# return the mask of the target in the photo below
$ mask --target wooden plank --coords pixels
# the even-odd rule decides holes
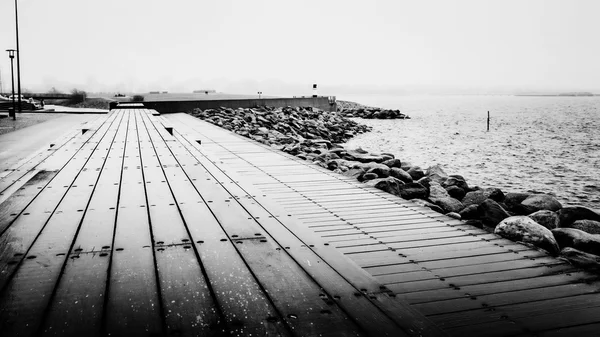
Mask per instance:
[[[67,259],[65,267],[48,308],[42,331],[44,335],[77,336],[98,336],[102,330],[102,321],[109,264],[112,247],[118,200],[121,184],[121,174],[124,162],[125,148],[130,114],[126,114],[118,126],[118,130],[108,154],[106,161],[100,171],[100,176],[87,209],[73,247],[72,259]]]
[[[104,330],[107,335],[130,336],[144,332],[148,335],[164,335],[162,312],[162,306],[159,292],[146,196],[144,178],[142,172],[142,161],[138,133],[138,126],[131,111],[127,111],[130,116],[120,188],[120,193],[116,216],[113,243],[112,243],[104,308]]]
[[[161,290],[163,309],[163,315],[166,325],[167,334],[200,335],[207,334],[218,328],[221,318],[195,252],[189,244],[191,240],[169,188],[162,167],[165,163],[159,157],[168,158],[158,150],[165,147],[164,140],[152,125],[145,110],[135,111],[142,163],[142,169],[148,205],[159,285]]]
[[[39,296],[39,294],[52,294],[54,288],[73,242],[100,174],[98,169],[103,166],[110,146],[116,133],[116,127],[111,123],[106,133],[102,135],[97,144],[91,143],[94,147],[90,156],[85,160],[85,164],[61,201],[58,207],[26,254],[27,258],[22,259],[18,269],[13,277],[8,282],[0,298],[0,322],[3,326],[1,330],[8,336],[13,335],[31,335],[39,328],[43,318],[43,314],[51,296]]]
[[[479,296],[494,294],[509,293],[515,291],[569,284],[588,282],[593,280],[593,276],[585,272],[578,271],[568,273],[530,278],[504,281],[480,284],[449,287],[445,289],[428,290],[398,295],[410,303],[416,304],[464,297]]]
[[[4,288],[8,280],[17,268],[34,241],[51,216],[55,212],[58,205],[71,186],[94,150],[97,144],[88,142],[60,171],[55,177],[20,214],[10,213],[8,219],[1,219],[2,223],[6,224],[4,231],[0,235],[0,261],[4,262],[0,266],[0,290]],[[102,138],[116,115],[111,115],[93,137]],[[47,164],[42,170],[53,170],[53,166]]]
[[[239,191],[239,186],[231,185],[227,185],[227,189],[230,190],[231,195],[237,196],[238,200],[251,215],[256,219],[260,219],[260,224],[267,230],[270,235],[275,235],[275,239],[282,245],[286,245],[285,247],[290,254],[294,257],[296,261],[309,261],[309,265],[316,266],[313,268],[304,269],[310,274],[327,290],[331,293],[341,295],[346,298],[343,294],[347,294],[347,298],[352,299],[354,295],[350,294],[360,290],[356,288],[348,287],[343,280],[336,276],[333,269],[323,269],[322,265],[318,270],[316,267],[321,259],[318,255],[314,255],[315,249],[310,247],[315,246],[301,241],[298,243],[297,238],[290,232],[285,230],[277,219],[277,215],[268,212],[257,203],[243,196],[249,197],[247,193],[243,191]],[[357,296],[350,306],[345,306],[345,310],[351,313],[362,312],[364,317],[365,309],[365,305],[355,301],[360,298]],[[381,318],[375,321],[376,316],[371,318],[378,326],[367,326],[367,331],[375,331],[382,328]],[[216,168],[212,168],[211,173],[215,174],[219,173]],[[298,235],[298,231],[294,229],[293,233]],[[224,177],[219,177],[219,180],[224,180]],[[203,165],[210,165],[206,161]],[[237,190],[237,191],[232,193],[231,189]],[[295,248],[300,244],[300,249]],[[361,271],[356,274],[365,273]],[[378,292],[380,289],[373,289]],[[364,319],[362,324],[365,324]],[[332,260],[327,259],[328,262]]]

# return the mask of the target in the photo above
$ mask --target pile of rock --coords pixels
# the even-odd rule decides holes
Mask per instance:
[[[392,154],[375,154],[360,150],[335,149],[315,159],[316,163],[342,174],[354,177],[358,180],[387,192],[415,202],[420,205],[457,219],[465,220],[467,224],[493,231],[500,236],[544,249],[553,255],[561,255],[577,265],[584,267],[590,267],[600,270],[600,214],[585,207],[564,207],[553,195],[537,193],[506,193],[496,188],[487,188],[471,187],[461,175],[447,175],[438,164],[425,170],[395,158]]]
[[[253,109],[229,109],[225,108],[193,111],[192,115],[232,131],[344,175],[353,177],[362,182],[454,218],[463,220],[474,226],[487,229],[511,240],[525,243],[544,249],[553,255],[561,255],[579,266],[600,268],[600,214],[586,207],[564,207],[553,195],[536,193],[506,193],[496,188],[482,188],[469,186],[465,178],[459,175],[449,175],[438,165],[424,169],[403,161],[388,153],[374,154],[361,149],[349,150],[340,145],[357,134],[371,131],[368,127],[354,122],[334,112],[321,111],[314,108],[263,108]]]
[[[377,108],[361,108],[357,109],[344,109],[340,111],[345,117],[351,117],[367,119],[410,119],[410,117],[400,112],[400,110],[392,110]]]

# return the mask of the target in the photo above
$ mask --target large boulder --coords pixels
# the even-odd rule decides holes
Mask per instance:
[[[433,203],[441,207],[446,213],[452,212],[457,213],[461,211],[464,207],[462,203],[458,200],[451,197],[448,193],[439,183],[435,181],[431,181],[429,189],[430,193],[429,198]]]
[[[581,230],[570,228],[558,228],[551,231],[561,248],[571,247],[579,250],[584,252],[596,255],[600,255],[600,235],[596,235],[587,233]]]
[[[516,241],[520,241],[532,244],[547,251],[551,254],[556,255],[560,252],[559,246],[556,241],[551,231],[535,222],[531,218],[524,216],[513,216],[502,220],[495,228],[494,233],[511,240]]]
[[[412,166],[407,172],[413,179],[414,180],[416,181],[424,177],[425,175],[425,174],[421,168],[417,166]]]
[[[454,186],[445,187],[446,190],[450,196],[458,200],[462,200],[466,194],[465,190],[457,186],[453,185]]]
[[[528,215],[532,219],[539,224],[551,230],[559,226],[559,220],[558,215],[554,212],[547,210],[541,210]]]
[[[466,192],[470,191],[470,188],[467,183],[464,177],[463,177],[459,175],[450,175],[442,184],[443,187],[447,189],[450,187],[457,187],[461,189]]]
[[[463,199],[462,202],[465,206],[468,206],[474,204],[478,205],[487,199],[491,199],[498,202],[502,202],[504,200],[504,196],[503,192],[499,189],[495,188],[487,188],[485,189],[481,189],[474,191],[468,192]]]
[[[429,190],[420,184],[413,182],[411,183],[407,183],[403,185],[399,186],[399,196],[403,198],[408,200],[415,199],[427,199],[429,196]]]
[[[379,178],[386,178],[390,176],[390,168],[384,165],[379,164],[370,168],[367,172],[368,173],[372,173],[376,174]]]
[[[396,167],[392,167],[390,170],[390,176],[391,176],[400,180],[406,183],[410,183],[414,181],[412,178],[407,172],[400,168]]]
[[[391,177],[383,178],[373,179],[366,182],[367,185],[372,186],[379,189],[394,195],[400,196],[400,186],[404,184],[398,179]]]
[[[574,265],[583,268],[589,268],[597,270],[600,269],[600,256],[593,255],[570,247],[566,247],[561,251],[560,255],[568,260]]]
[[[359,181],[363,181],[362,176],[363,178],[364,173],[365,173],[363,169],[357,168],[355,169],[348,169],[347,171],[343,171],[343,175],[357,179]]]
[[[570,207],[564,207],[557,212],[559,217],[560,223],[560,227],[569,227],[573,223],[578,220],[589,220],[600,221],[600,214],[588,208],[580,206],[574,206]]]
[[[546,194],[535,194],[531,195],[521,202],[521,205],[535,209],[536,211],[543,210],[548,210],[556,212],[562,208],[562,204],[554,197],[550,195]]]
[[[480,215],[478,210],[479,206],[477,205],[469,205],[459,212],[460,215],[462,219],[468,220],[473,219],[479,219]]]
[[[402,164],[400,160],[401,159],[392,158],[394,159],[390,159],[386,160],[383,162],[381,163],[391,168],[401,168]]]
[[[577,220],[572,224],[568,227],[571,228],[578,229],[586,232],[592,234],[600,234],[600,223],[599,221],[589,220]]]
[[[510,217],[510,214],[505,211],[497,202],[491,199],[487,199],[478,205],[477,212],[479,215],[480,219],[486,226],[493,227],[497,225],[503,220]]]
[[[437,164],[430,167],[426,170],[425,175],[431,179],[433,181],[435,181],[441,184],[442,183],[448,178],[448,175],[447,175],[439,164]]]

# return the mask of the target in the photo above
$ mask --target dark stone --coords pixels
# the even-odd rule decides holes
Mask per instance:
[[[365,172],[361,169],[350,169],[344,172],[343,171],[343,175],[350,177],[353,177],[358,180],[361,181]]]
[[[401,168],[402,164],[400,160],[398,159],[388,159],[381,163],[391,168]]]
[[[440,207],[425,200],[419,199],[412,199],[413,202],[420,206],[429,208],[432,210],[441,214],[444,214],[444,211]]]
[[[462,176],[458,175],[450,175],[441,185],[447,189],[450,187],[457,187],[463,190],[465,193],[471,191],[466,181]]]
[[[384,178],[374,179],[366,182],[367,185],[372,186],[379,189],[394,195],[400,196],[400,187],[404,184],[400,181],[392,177]],[[369,174],[368,172],[365,176]]]
[[[451,197],[448,193],[439,183],[435,181],[431,181],[429,189],[430,193],[429,199],[435,204],[439,206],[446,212],[453,212],[458,213],[464,208],[462,203],[458,200]]]
[[[459,215],[460,213],[462,219],[479,219],[480,215],[479,214],[479,206],[477,205],[469,205],[459,212]]]
[[[505,211],[497,202],[491,199],[487,199],[479,205],[477,210],[483,223],[490,227],[494,227],[498,224],[503,220],[510,217],[510,214]]]
[[[446,189],[449,195],[454,198],[458,200],[462,200],[465,197],[466,193],[463,189],[457,186],[453,185],[453,186],[446,187]]]
[[[365,173],[362,177],[362,178],[364,181],[368,181],[376,179],[378,179],[378,175],[374,173]]]
[[[571,247],[584,252],[596,255],[600,255],[600,235],[589,234],[581,230],[570,228],[557,228],[552,230],[555,238],[561,248]]]
[[[541,210],[536,212],[529,215],[530,218],[535,221],[539,224],[551,230],[558,227],[559,221],[558,215],[554,212],[547,210]]]
[[[372,173],[376,174],[379,178],[386,178],[390,176],[390,170],[387,166],[383,165],[380,165],[385,167],[379,167],[381,166],[374,167],[368,170],[367,173]]]
[[[412,166],[407,172],[413,179],[414,180],[416,181],[424,177],[425,175],[425,174],[421,168],[417,166]]]
[[[485,189],[481,189],[469,192],[465,196],[462,200],[463,204],[466,206],[470,205],[475,204],[479,205],[480,204],[487,199],[491,199],[495,201],[500,202],[504,200],[504,195],[501,190],[494,188],[487,188]]]
[[[573,223],[578,220],[589,220],[600,221],[600,215],[594,211],[588,208],[580,206],[574,206],[572,207],[564,207],[557,212],[559,217],[560,223],[560,227],[569,227]]]
[[[429,190],[420,184],[412,182],[413,183],[407,183],[403,185],[399,186],[399,191],[400,195],[399,196],[406,200],[417,199],[427,199],[429,196]]]
[[[565,258],[574,265],[578,267],[596,270],[600,270],[600,256],[593,255],[570,247],[567,247],[562,250],[560,255]]]
[[[428,177],[424,177],[420,179],[417,182],[429,189],[430,188],[430,184],[432,180]]]
[[[571,228],[578,229],[586,232],[590,234],[600,234],[600,223],[599,221],[589,220],[577,220],[572,224],[568,227]]]
[[[425,171],[426,176],[430,176],[435,175],[438,177],[443,179],[444,180],[448,178],[448,176],[444,170],[442,168],[440,164],[436,164],[436,165],[431,166]]]
[[[404,182],[405,183],[409,183],[413,182],[413,180],[411,176],[405,171],[400,168],[396,167],[394,167],[390,169],[390,176],[394,177]]]
[[[513,241],[520,241],[532,244],[547,251],[552,255],[556,255],[561,251],[555,239],[552,232],[543,226],[537,223],[530,218],[525,216],[513,216],[502,220],[495,228],[494,233]]]
[[[535,194],[528,197],[528,198],[521,202],[521,206],[522,205],[533,208],[537,211],[542,210],[558,211],[562,208],[562,204],[554,197],[550,195],[544,194]]]

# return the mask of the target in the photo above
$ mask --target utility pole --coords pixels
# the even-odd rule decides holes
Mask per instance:
[[[11,66],[11,73],[12,93],[12,98],[11,96],[12,102],[12,110],[9,110],[9,116],[14,120],[16,120],[15,106],[15,102],[14,81],[14,72],[13,61],[15,53],[15,49],[9,49],[5,51],[7,51],[9,55]]]
[[[16,33],[16,42],[17,64],[17,78],[18,100],[18,110],[20,114],[22,110],[21,101],[21,87],[20,66],[20,49],[19,44],[18,23],[18,17],[17,0],[15,0],[15,11]]]

